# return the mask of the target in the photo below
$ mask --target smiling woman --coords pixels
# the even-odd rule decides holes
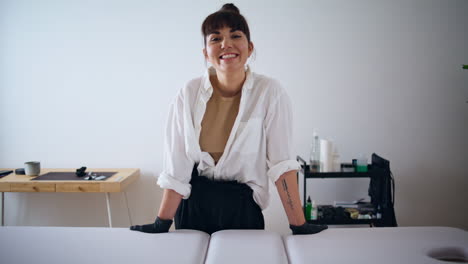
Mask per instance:
[[[291,103],[286,92],[276,80],[250,71],[246,63],[254,48],[246,20],[233,4],[225,4],[220,10],[208,16],[202,24],[202,31],[205,45],[203,52],[206,60],[212,65],[204,76],[190,81],[178,94],[170,109],[166,133],[164,168],[157,182],[164,190],[163,199],[155,223],[139,226],[132,226],[131,229],[149,233],[157,233],[168,232],[174,217],[176,229],[193,229],[210,233],[227,229],[264,229],[264,219],[262,211],[269,205],[269,179],[275,183],[289,221],[290,227],[294,234],[313,234],[328,228],[306,223],[301,206],[296,178],[296,173],[300,166],[292,154],[292,118]]]

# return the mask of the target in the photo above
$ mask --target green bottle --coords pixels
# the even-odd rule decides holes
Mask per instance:
[[[305,214],[306,221],[310,221],[311,220],[312,208],[312,203],[309,195],[306,203],[306,216]]]

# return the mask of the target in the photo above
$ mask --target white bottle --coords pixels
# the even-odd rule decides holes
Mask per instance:
[[[310,159],[310,171],[313,172],[319,172],[320,170],[320,139],[316,131],[314,130],[313,134],[313,138],[311,146]]]
[[[332,166],[333,158],[333,151],[332,146],[333,148],[333,142],[330,140],[325,139],[321,139],[320,142],[320,171],[323,172],[332,172],[333,170]]]

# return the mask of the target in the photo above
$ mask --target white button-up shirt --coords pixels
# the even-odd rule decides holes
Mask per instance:
[[[206,109],[206,105],[213,92],[213,88],[208,75],[216,73],[211,67],[204,76],[189,81],[184,88],[180,90],[170,107],[165,138],[163,170],[160,174],[157,182],[160,187],[166,189],[172,189],[187,199],[190,195],[191,189],[190,180],[194,164],[198,162],[198,170],[199,174],[215,180],[236,180],[241,183],[247,184],[253,191],[253,198],[263,211],[268,205],[269,201],[268,178],[274,182],[284,173],[293,170],[297,170],[301,167],[292,154],[292,127],[293,118],[290,99],[283,87],[274,79],[252,72],[247,68],[245,81],[243,85],[238,114],[234,123],[223,153],[216,165],[210,154],[201,150],[199,143],[201,124]]]

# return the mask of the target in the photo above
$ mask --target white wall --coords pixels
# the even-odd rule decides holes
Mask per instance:
[[[295,153],[307,158],[312,129],[317,128],[321,136],[333,139],[338,145],[342,161],[349,161],[360,153],[377,153],[390,160],[396,181],[396,214],[400,225],[441,225],[468,228],[468,170],[466,166],[468,143],[468,72],[460,65],[468,63],[468,2],[463,0],[333,1],[235,1],[250,23],[252,39],[257,51],[252,67],[255,71],[278,78],[287,89],[294,105]],[[169,104],[184,82],[203,73],[202,38],[199,31],[203,19],[222,5],[221,1],[23,1],[1,0],[0,8],[0,167],[22,167],[23,161],[38,160],[47,168],[110,167],[137,167],[142,171],[141,179],[127,190],[134,223],[145,223],[153,220],[157,212],[162,192],[154,182],[161,169],[164,124]],[[107,226],[104,194],[6,193],[6,225]],[[309,194],[319,202],[357,198],[366,195],[368,180],[309,180]],[[265,211],[267,229],[288,233],[287,220],[274,189],[272,205]],[[123,195],[114,193],[111,197],[114,226],[129,226]]]

